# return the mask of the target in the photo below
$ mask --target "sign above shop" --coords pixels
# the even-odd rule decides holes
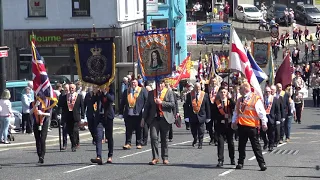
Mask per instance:
[[[36,31],[30,31],[29,30],[28,35],[31,41],[33,37],[32,32],[34,35],[34,39],[35,37],[37,47],[72,47],[75,42],[76,39],[85,38],[90,38],[91,36],[91,30],[43,30],[39,31],[35,30]]]

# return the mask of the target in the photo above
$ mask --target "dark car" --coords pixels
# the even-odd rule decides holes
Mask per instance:
[[[285,21],[284,11],[286,10],[287,6],[282,4],[274,4],[270,5],[270,6],[267,11],[267,20],[273,20],[271,19],[275,18],[276,23],[281,24],[279,23],[284,23]]]
[[[68,78],[62,75],[49,75],[49,79],[51,84],[53,87],[54,88],[56,87],[54,86],[58,83],[63,84],[70,84],[71,82]]]
[[[295,9],[294,8],[295,15],[295,19],[301,21],[302,23],[303,21],[305,25],[311,24],[320,23],[320,12],[318,8],[313,5],[297,5]]]

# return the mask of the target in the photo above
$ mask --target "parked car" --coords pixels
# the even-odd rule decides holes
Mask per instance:
[[[62,75],[49,75],[49,79],[51,84],[54,89],[56,87],[54,86],[58,83],[63,84],[70,84],[71,82],[68,78]]]
[[[259,21],[262,17],[262,13],[260,11],[256,6],[248,4],[239,4],[236,9],[235,12],[235,19],[237,20],[241,20],[245,22],[252,21]]]
[[[65,65],[58,69],[54,75],[58,75],[63,76],[69,79],[69,80],[73,79],[71,77],[71,69],[74,75],[74,81],[78,80],[79,78],[77,70],[77,68],[74,64],[70,69],[70,65]]]
[[[22,94],[26,86],[27,88],[28,84],[29,81],[25,80],[16,80],[14,81],[7,81],[6,83],[6,87],[10,92],[11,96],[10,100],[12,103],[12,107],[13,109],[19,111],[17,112],[22,112],[22,104],[21,100]]]
[[[281,23],[285,23],[285,16],[284,12],[287,7],[286,5],[280,4],[274,4],[270,5],[270,6],[267,11],[267,20],[273,20],[271,19],[275,18],[276,23],[280,24]]]
[[[231,25],[230,23],[218,22],[216,23],[209,23],[205,24],[201,27],[197,29],[198,39],[198,41],[206,41],[206,43],[223,43],[224,40],[227,36],[228,42],[230,39],[230,29]]]
[[[305,25],[313,24],[318,23],[320,23],[320,12],[318,8],[313,5],[309,5],[305,4],[306,5],[297,5],[295,9],[294,8],[295,15],[295,19],[299,21],[304,22]]]

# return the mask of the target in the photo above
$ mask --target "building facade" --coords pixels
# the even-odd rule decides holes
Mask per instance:
[[[154,28],[174,28],[174,36],[175,41],[174,43],[172,52],[174,52],[175,56],[175,61],[176,65],[179,65],[187,56],[187,49],[186,26],[186,1],[184,0],[158,0],[158,11],[157,13],[149,14],[147,20],[149,29]]]
[[[49,75],[65,75],[72,81],[77,79],[77,73],[74,58],[74,51],[73,46],[76,38],[85,38],[90,37],[93,25],[94,24],[99,37],[115,37],[117,70],[116,77],[122,77],[133,71],[133,52],[134,48],[133,33],[142,30],[143,26],[143,0],[40,0],[18,0],[14,1],[8,0],[3,0],[3,9],[5,36],[5,45],[10,46],[9,56],[6,60],[7,76],[7,80],[24,79],[31,79],[31,62],[30,39],[34,33],[36,40],[36,44],[41,55],[45,59],[47,70]],[[120,83],[121,79],[116,79],[116,88]]]

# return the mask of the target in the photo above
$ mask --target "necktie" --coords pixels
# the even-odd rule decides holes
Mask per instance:
[[[69,94],[69,102],[72,103],[72,94]]]
[[[266,101],[266,106],[270,105],[269,104],[269,98],[267,96]]]

